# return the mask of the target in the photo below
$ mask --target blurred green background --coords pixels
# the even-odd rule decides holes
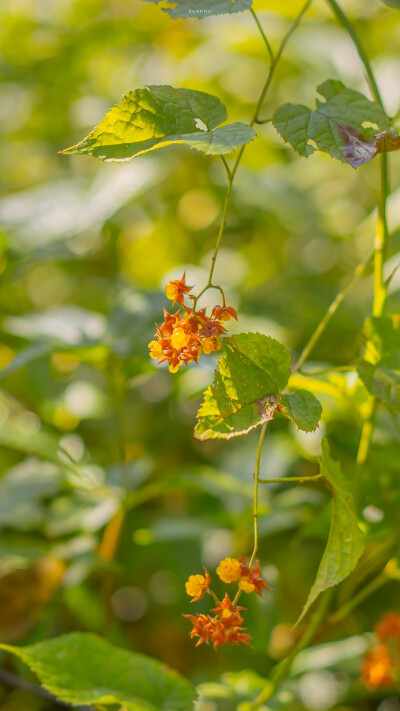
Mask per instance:
[[[201,392],[211,380],[216,360],[209,356],[174,377],[148,359],[147,345],[167,303],[162,286],[186,270],[187,282],[200,289],[206,282],[226,185],[223,163],[182,147],[171,147],[116,166],[78,155],[68,159],[57,152],[84,137],[123,93],[145,84],[168,84],[215,93],[227,106],[229,119],[248,122],[268,69],[266,51],[250,13],[173,22],[159,7],[135,0],[2,0],[0,7],[0,288],[2,389],[0,393],[0,636],[4,642],[27,643],[75,629],[96,631],[116,643],[159,657],[199,683],[225,681],[205,688],[201,711],[231,710],[250,694],[303,630],[290,629],[305,602],[329,532],[330,500],[324,486],[275,485],[261,490],[260,563],[272,588],[259,600],[248,599],[247,626],[255,648],[194,649],[183,614],[194,611],[183,588],[187,575],[214,568],[224,556],[248,554],[252,547],[252,469],[258,433],[226,443],[194,441],[192,432]],[[300,160],[266,122],[246,150],[234,187],[215,276],[240,316],[236,331],[257,331],[274,336],[298,355],[347,276],[373,249],[375,209],[379,188],[379,161],[355,171],[323,154]],[[363,320],[370,315],[373,284],[371,274],[358,282],[314,350],[305,371],[331,370],[307,381],[324,405],[323,425],[309,436],[280,420],[270,427],[261,463],[262,476],[314,475],[321,436],[328,433],[334,457],[340,459],[350,479],[368,396],[349,366],[361,353]],[[382,613],[399,607],[399,584],[392,580],[341,624],[323,631],[324,652],[303,657],[272,707],[294,710],[400,709],[383,691],[370,695],[359,684],[359,664],[371,629]],[[328,78],[340,78],[345,84],[368,94],[360,62],[346,34],[336,26],[323,0],[316,1],[288,46],[262,114],[267,119],[282,102],[314,103],[315,85]],[[399,530],[398,447],[399,424],[381,410],[368,464],[363,471],[362,518],[372,562],[337,591],[336,604],[342,604],[379,572],[388,558],[388,546]],[[400,16],[376,0],[342,0],[367,46],[389,116],[400,109]],[[255,8],[271,44],[276,47],[301,6],[300,0],[256,0]],[[400,247],[400,162],[397,153],[391,157],[392,194],[388,203],[391,238],[388,273],[394,268]],[[0,705],[6,711],[57,707],[0,683]],[[400,310],[400,273],[390,281],[389,311]],[[118,512],[124,497],[128,503],[122,527]],[[4,667],[26,675],[25,671],[3,659]],[[216,291],[203,301],[213,306]],[[207,611],[206,600],[195,609]]]

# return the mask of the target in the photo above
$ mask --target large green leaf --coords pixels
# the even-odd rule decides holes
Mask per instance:
[[[1,648],[13,654],[26,663],[37,676],[45,689],[62,701],[72,705],[93,704],[120,704],[133,711],[159,711],[163,709],[170,711],[187,710],[191,708],[194,696],[194,691],[190,683],[174,671],[152,658],[113,646],[109,642],[89,633],[72,633],[25,647],[18,647],[0,644]]]
[[[204,18],[212,15],[231,14],[243,11],[251,7],[253,0],[145,0],[159,5],[162,1],[165,5],[162,9],[166,12],[173,18]]]
[[[204,400],[198,411],[198,420],[195,430],[195,437],[201,440],[220,438],[228,439],[245,434],[272,418],[277,410],[291,419],[301,428],[308,429],[312,419],[315,430],[318,420],[314,422],[317,400],[311,395],[307,397],[288,395],[280,396],[282,389],[286,387],[289,378],[291,357],[286,348],[273,338],[256,333],[248,333],[233,336],[224,340],[225,353],[219,360],[213,383],[205,390]],[[297,411],[298,417],[293,416],[293,411]],[[304,413],[309,405],[309,413]]]
[[[388,132],[392,124],[381,107],[375,102],[369,100],[362,94],[346,87],[341,81],[328,80],[317,87],[319,94],[324,97],[325,101],[316,100],[317,110],[312,110],[303,105],[287,104],[278,108],[273,117],[274,126],[284,140],[290,144],[301,156],[309,157],[316,149],[327,152],[333,157],[343,162],[349,163],[355,168],[362,164],[370,161],[378,152],[397,149],[396,137],[389,132],[377,137],[377,130],[365,124],[374,124],[379,131]]]
[[[87,154],[108,161],[126,161],[146,152],[174,144],[185,144],[206,154],[215,155],[228,153],[253,140],[256,134],[252,128],[242,123],[235,123],[219,126],[227,118],[226,109],[218,98],[204,92],[167,86],[146,86],[125,94],[120,102],[110,109],[98,126],[84,139],[77,144],[61,152],[65,154]]]
[[[350,488],[341,470],[339,463],[332,460],[329,453],[329,449],[326,439],[322,444],[322,456],[320,460],[320,471],[332,491],[333,501],[333,511],[328,541],[313,585],[298,622],[302,619],[310,607],[320,594],[327,589],[336,585],[346,578],[352,572],[364,550],[364,535],[357,523],[356,511]]]

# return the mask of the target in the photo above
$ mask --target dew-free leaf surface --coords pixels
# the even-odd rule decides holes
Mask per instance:
[[[295,104],[286,104],[277,109],[273,117],[273,123],[280,136],[302,156],[308,157],[316,150],[327,152],[334,158],[351,165],[355,168],[370,161],[377,153],[398,150],[400,141],[399,137],[390,132],[391,122],[379,104],[370,100],[359,92],[345,87],[341,81],[328,80],[317,87],[317,91],[325,100],[316,99],[316,109],[312,110],[305,105]]]
[[[204,400],[198,411],[198,420],[195,429],[195,437],[201,440],[217,438],[228,439],[245,434],[267,421],[272,419],[277,409],[303,429],[316,429],[321,411],[319,403],[311,393],[304,395],[305,391],[299,393],[279,395],[289,381],[291,356],[285,347],[273,338],[257,333],[243,333],[224,340],[225,353],[219,360],[213,383],[205,390]]]
[[[194,690],[189,682],[167,666],[149,657],[116,647],[105,640],[90,633],[72,633],[25,647],[17,647],[0,643],[0,648],[16,656],[28,665],[38,678],[44,688],[63,702],[74,705],[89,704],[100,704],[105,705],[120,704],[133,711],[187,711],[191,708],[194,697]]]
[[[128,161],[144,153],[174,144],[183,144],[209,155],[219,155],[228,153],[253,140],[256,134],[254,130],[245,124],[238,122],[219,126],[227,117],[226,109],[218,98],[206,93],[194,90],[154,85],[137,89],[124,95],[121,101],[109,110],[103,119],[88,136],[77,144],[62,151],[63,154],[86,154],[107,161]]]
[[[364,535],[357,523],[356,510],[349,485],[345,478],[338,462],[331,459],[327,442],[323,440],[322,447],[322,456],[320,460],[320,471],[331,489],[333,500],[333,509],[329,537],[316,577],[298,622],[302,619],[310,607],[320,594],[327,589],[336,585],[346,578],[352,572],[364,550]]]

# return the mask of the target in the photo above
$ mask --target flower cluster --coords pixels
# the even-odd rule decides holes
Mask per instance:
[[[367,652],[362,667],[362,682],[371,690],[383,686],[400,686],[400,614],[396,613],[387,613],[374,628],[374,632],[379,644],[375,647]]]
[[[198,638],[196,646],[206,643],[212,642],[214,649],[223,644],[236,645],[241,642],[250,647],[251,638],[242,626],[244,620],[241,613],[245,608],[236,604],[241,592],[255,592],[261,596],[263,588],[269,588],[268,584],[262,579],[258,560],[253,567],[245,565],[245,559],[238,560],[233,558],[226,558],[221,561],[216,570],[218,577],[225,583],[238,582],[238,591],[232,602],[227,592],[221,602],[210,588],[211,578],[208,572],[204,567],[204,575],[190,575],[185,585],[187,594],[192,598],[191,602],[201,600],[207,592],[214,598],[216,605],[211,611],[215,615],[200,614],[183,616],[190,620],[193,626],[190,634],[191,638]]]
[[[154,339],[149,343],[150,357],[156,359],[159,363],[168,362],[170,372],[177,372],[180,366],[192,362],[197,362],[202,352],[208,354],[219,350],[221,346],[221,335],[226,330],[222,324],[232,318],[237,318],[236,310],[228,306],[215,306],[211,312],[211,316],[207,316],[206,309],[197,310],[184,304],[184,298],[193,288],[185,284],[185,273],[181,279],[169,282],[165,287],[166,295],[174,304],[179,304],[180,308],[173,315],[164,309],[164,321],[159,327],[156,323],[157,332]],[[193,300],[196,304],[196,297],[190,296]]]

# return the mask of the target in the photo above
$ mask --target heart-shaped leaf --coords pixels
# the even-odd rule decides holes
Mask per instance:
[[[316,428],[321,412],[321,406],[312,394],[301,390],[297,393],[281,395],[281,391],[286,387],[289,378],[291,357],[286,348],[276,340],[258,333],[248,333],[233,336],[224,340],[225,353],[219,360],[213,383],[205,391],[204,400],[198,411],[198,420],[195,430],[195,437],[201,440],[217,438],[227,439],[246,434],[256,427],[273,418],[277,410],[293,421],[302,429],[308,430]]]
[[[60,152],[64,154],[85,154],[100,158],[105,161],[127,161],[149,151],[175,144],[185,144],[208,155],[219,155],[228,153],[253,140],[256,134],[252,128],[242,123],[233,123],[220,126],[227,116],[225,108],[218,98],[204,92],[167,86],[147,86],[125,94],[118,104],[111,108],[97,127],[84,139],[74,146]]]
[[[355,168],[370,161],[377,153],[398,150],[400,146],[400,137],[391,132],[391,122],[379,104],[370,100],[362,94],[346,87],[341,81],[327,80],[316,88],[325,101],[316,100],[317,107],[314,111],[303,105],[287,104],[277,109],[273,117],[274,126],[284,140],[290,144],[301,156],[309,157],[316,149],[327,152],[333,157],[343,162],[351,164]],[[372,128],[369,124],[373,124],[378,128]]]

